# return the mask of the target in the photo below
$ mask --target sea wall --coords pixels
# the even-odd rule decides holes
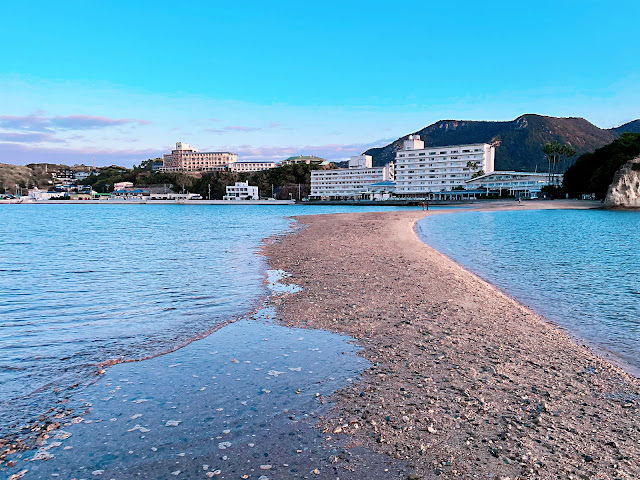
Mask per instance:
[[[605,200],[605,206],[612,207],[619,207],[640,208],[640,156],[624,164],[615,174],[613,181],[608,190]]]

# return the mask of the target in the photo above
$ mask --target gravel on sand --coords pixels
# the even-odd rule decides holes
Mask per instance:
[[[288,281],[302,287],[302,291],[277,297],[274,301],[282,321],[291,325],[329,330],[355,336],[364,349],[361,353],[371,364],[359,381],[334,395],[335,406],[320,426],[329,434],[349,434],[353,445],[362,445],[414,465],[413,478],[580,479],[640,479],[640,381],[574,342],[569,336],[505,294],[420,241],[412,230],[416,221],[433,212],[397,211],[297,217],[302,228],[264,247],[271,267],[292,273]]]

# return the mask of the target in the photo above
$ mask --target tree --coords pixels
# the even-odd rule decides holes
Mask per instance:
[[[473,161],[471,161],[471,160],[467,162],[466,166],[470,171],[474,172],[471,177],[472,179],[480,176],[485,174],[484,170],[480,169],[481,170],[478,170],[480,166],[479,162]]]
[[[560,143],[556,140],[554,142],[545,144],[543,151],[547,158],[549,163],[549,184],[552,185],[554,176],[556,164],[562,159],[563,161],[563,174],[564,172],[566,159],[575,155],[576,153],[575,149],[568,145]]]
[[[640,133],[632,133],[626,132],[610,144],[600,148],[594,152],[581,155],[573,165],[567,169],[563,181],[563,186],[566,192],[573,197],[578,197],[583,194],[595,194],[597,198],[601,199],[605,197],[608,187],[612,182],[616,171],[629,160],[640,156]]]
[[[479,163],[475,161],[471,161],[471,160],[467,162],[466,167],[471,170],[477,170],[479,166]]]

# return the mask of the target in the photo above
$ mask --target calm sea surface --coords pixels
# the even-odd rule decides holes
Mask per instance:
[[[640,212],[595,210],[525,210],[521,211],[472,212],[436,215],[419,222],[418,230],[423,240],[578,337],[627,364],[632,373],[640,374]]]
[[[117,205],[0,205],[1,234],[0,239],[0,438],[12,424],[19,423],[47,410],[75,384],[83,385],[93,377],[98,363],[120,359],[141,359],[170,350],[203,334],[221,323],[247,314],[265,293],[265,261],[255,253],[265,237],[284,232],[292,225],[289,215],[328,213],[368,210],[364,207]]]

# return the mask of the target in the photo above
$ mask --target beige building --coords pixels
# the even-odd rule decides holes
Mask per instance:
[[[228,165],[235,163],[238,159],[238,154],[227,152],[201,152],[187,144],[182,142],[176,142],[176,149],[169,154],[163,155],[163,166],[160,170],[164,172],[194,172],[221,171],[226,169]]]

